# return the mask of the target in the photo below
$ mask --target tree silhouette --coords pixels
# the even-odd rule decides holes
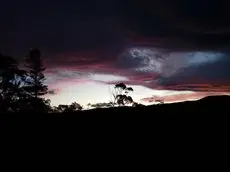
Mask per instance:
[[[22,88],[23,84],[22,83],[23,80],[26,76],[26,71],[22,70],[18,68],[18,62],[11,57],[0,54],[1,63],[0,66],[0,112],[3,112],[3,108],[5,113],[7,111],[10,109],[10,111],[14,111],[16,108],[15,106],[18,102],[23,93],[24,92]]]
[[[69,107],[70,110],[73,111],[82,110],[83,108],[79,103],[73,102]]]
[[[0,85],[1,93],[4,93],[6,91],[9,86],[10,82],[13,78],[15,74],[15,73],[18,69],[18,64],[13,58],[5,56],[0,54],[1,63],[0,64],[0,78],[1,76]]]
[[[128,96],[124,94],[123,95],[121,94],[122,95],[117,95],[116,99],[117,103],[119,106],[123,105],[124,107],[124,105],[133,103],[133,100],[131,96]]]
[[[54,107],[53,110],[54,113],[63,113],[68,112],[68,113],[72,112],[81,111],[83,108],[81,105],[75,102],[74,102],[70,105],[65,105],[61,104],[57,106],[59,107]]]
[[[62,113],[66,111],[67,108],[68,110],[68,105],[64,105],[60,104],[60,105],[57,106],[59,107],[55,107],[55,112],[60,113]]]
[[[43,73],[45,70],[42,63],[40,50],[36,49],[31,49],[28,56],[27,56],[25,60],[26,64],[25,65],[27,69],[27,75],[25,79],[23,89],[24,89],[26,94],[25,95],[22,101],[21,105],[22,105],[21,109],[25,110],[26,107],[28,111],[43,112],[47,112],[51,109],[44,98],[40,97],[48,93],[48,88],[45,84],[44,86],[45,77]]]
[[[40,96],[47,94],[48,88],[47,86],[42,83],[45,81],[45,77],[43,73],[45,71],[45,67],[44,69],[41,58],[41,54],[39,50],[37,49],[33,49],[29,52],[29,56],[26,59],[26,66],[28,69],[27,73],[28,71],[27,85],[26,89],[30,96],[37,98]]]
[[[133,100],[131,96],[129,96],[127,95],[131,92],[133,92],[133,88],[132,87],[128,87],[123,83],[119,83],[114,86],[114,91],[112,92],[113,100],[113,105],[118,104],[116,105],[122,106],[120,105],[124,106],[128,104],[133,103]]]
[[[87,109],[90,109],[91,105],[91,103],[88,103],[87,105]]]
[[[111,102],[107,103],[102,103],[90,104],[91,107],[96,108],[108,108],[113,106],[113,103]]]

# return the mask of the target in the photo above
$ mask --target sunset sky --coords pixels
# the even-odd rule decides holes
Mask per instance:
[[[13,56],[21,62],[31,47],[35,47],[41,50],[46,70],[45,74],[47,78],[46,82],[50,89],[49,93],[46,97],[51,99],[53,105],[68,104],[74,101],[84,105],[88,103],[109,102],[111,98],[110,91],[116,83],[122,82],[132,87],[134,91],[131,95],[135,101],[145,104],[152,104],[157,98],[169,103],[190,100],[195,100],[210,95],[230,95],[230,22],[225,22],[230,18],[229,9],[218,1],[208,1],[204,3],[196,0],[178,4],[179,1],[159,0],[152,1],[148,0],[125,2],[118,0],[101,0],[95,1],[79,0],[72,1],[50,0],[24,1],[8,0],[1,4],[0,18],[1,22],[0,33],[0,52]],[[15,11],[18,15],[10,15]]]

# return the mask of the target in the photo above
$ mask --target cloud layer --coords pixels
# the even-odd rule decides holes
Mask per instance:
[[[84,82],[91,81],[105,83],[113,83],[122,82],[134,85],[142,85],[154,89],[180,90],[205,91],[226,92],[230,90],[230,85],[229,81],[230,73],[230,60],[227,53],[219,52],[170,52],[159,49],[148,47],[135,47],[126,49],[116,57],[110,60],[110,57],[102,56],[86,56],[82,55],[80,56],[71,54],[67,54],[55,56],[56,60],[50,64],[50,68],[47,71],[48,80],[46,81],[51,85],[58,82]],[[47,61],[47,65],[49,65],[49,61]]]
[[[120,3],[121,13],[120,17],[125,27],[135,43],[150,45],[160,48],[166,48],[179,51],[204,51],[229,49],[230,39],[230,25],[228,21],[230,14],[228,9],[229,5],[227,1],[211,0],[207,1],[191,0],[184,1],[176,0],[134,0]]]
[[[0,43],[2,52],[22,59],[29,48],[34,47],[40,48],[43,53],[44,62],[46,67],[47,82],[52,90],[49,94],[54,95],[67,85],[81,83],[94,82],[107,84],[118,82],[122,82],[133,85],[141,85],[152,89],[185,90],[204,92],[228,92],[230,84],[230,48],[230,12],[227,1],[213,0],[204,1],[192,0],[181,1],[177,0],[134,0],[130,1],[118,0],[100,0],[96,2],[81,1],[75,1],[60,3],[42,0],[30,2],[10,0],[3,3],[0,17],[2,24],[0,35]],[[13,16],[10,12],[13,8],[17,15]]]

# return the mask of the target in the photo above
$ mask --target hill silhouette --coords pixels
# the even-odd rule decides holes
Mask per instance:
[[[195,101],[187,101],[178,103],[164,104],[151,105],[147,106],[135,107],[126,107],[128,106],[123,107],[103,108],[99,108],[80,112],[76,112],[72,114],[68,114],[68,113],[65,115],[71,115],[71,116],[76,114],[83,115],[92,115],[96,114],[100,116],[114,116],[112,115],[121,116],[137,116],[135,117],[149,116],[170,115],[182,115],[186,116],[187,115],[197,115],[201,116],[206,115],[202,113],[205,112],[213,112],[214,110],[223,111],[227,110],[229,108],[230,102],[230,96],[225,96],[220,95],[222,96],[208,96],[199,100]],[[212,115],[214,114],[209,114]]]
[[[155,127],[161,124],[168,124],[174,126],[179,123],[185,125],[185,126],[194,122],[198,122],[202,125],[208,123],[207,121],[213,120],[216,122],[220,119],[228,119],[229,113],[230,96],[211,96],[195,101],[190,101],[178,103],[166,104],[153,105],[140,107],[122,107],[100,108],[88,110],[72,112],[68,112],[47,114],[5,114],[1,116],[0,124],[1,128],[23,128],[27,130],[32,128],[35,129],[64,129],[68,128],[75,129],[77,128],[83,130],[87,129],[87,127],[94,128],[93,130],[99,129],[104,130],[111,128],[117,129],[122,126],[125,127],[129,126],[142,128],[149,127]],[[226,122],[229,120],[224,120],[221,122]]]

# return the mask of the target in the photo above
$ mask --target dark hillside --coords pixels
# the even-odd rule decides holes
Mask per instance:
[[[39,128],[43,129],[48,128],[48,129],[59,128],[78,128],[85,129],[88,127],[92,127],[95,129],[102,127],[119,127],[119,125],[123,126],[142,127],[140,126],[147,127],[156,126],[166,123],[171,125],[174,123],[179,123],[183,125],[194,122],[202,122],[210,120],[219,120],[223,119],[223,122],[227,122],[229,114],[230,98],[229,96],[210,96],[197,101],[191,101],[179,103],[169,104],[155,105],[140,107],[120,107],[104,109],[95,109],[76,112],[72,113],[52,114],[6,114],[1,116],[1,120],[0,125],[3,128]]]

